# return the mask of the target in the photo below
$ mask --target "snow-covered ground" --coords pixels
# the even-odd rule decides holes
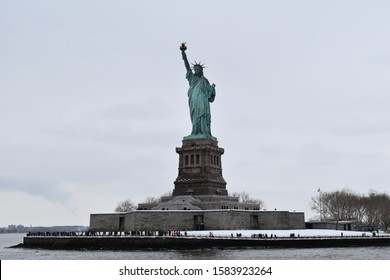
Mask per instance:
[[[271,237],[271,235],[279,237],[290,237],[291,234],[293,234],[297,237],[308,237],[331,236],[372,236],[371,232],[352,231],[330,230],[323,229],[319,230],[309,229],[302,229],[300,230],[224,230],[202,231],[187,231],[187,236],[209,236],[211,235],[221,237],[236,237],[238,233],[243,237],[250,237],[254,234],[258,235],[259,234],[268,235],[266,236]],[[390,234],[380,233],[379,232],[379,236],[390,236]],[[378,236],[378,234],[375,235]]]

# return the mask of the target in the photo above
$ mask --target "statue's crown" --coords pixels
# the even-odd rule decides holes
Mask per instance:
[[[206,66],[200,62],[196,62],[195,60],[195,63],[191,63],[192,65],[192,69],[193,69],[197,66],[203,68],[201,69],[206,68]]]

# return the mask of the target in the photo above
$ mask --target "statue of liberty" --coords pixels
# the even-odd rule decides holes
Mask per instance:
[[[203,76],[203,71],[204,65],[200,63],[194,62],[192,70],[190,66],[185,51],[187,49],[184,41],[180,48],[186,69],[186,78],[189,82],[188,97],[189,106],[192,125],[192,130],[191,135],[184,137],[185,140],[190,139],[197,139],[206,138],[216,140],[216,138],[211,135],[211,118],[210,105],[209,103],[214,101],[216,93],[215,88],[215,84],[210,85],[209,81]]]

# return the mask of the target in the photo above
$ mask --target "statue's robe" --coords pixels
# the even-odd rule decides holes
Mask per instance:
[[[210,102],[214,102],[216,91],[215,93],[215,88],[211,86],[208,80],[204,77],[198,76],[194,74],[190,69],[185,76],[189,82],[190,88],[189,86],[188,92],[190,115],[192,123],[192,132],[190,136],[192,136],[212,138],[210,124],[211,126],[211,121]]]

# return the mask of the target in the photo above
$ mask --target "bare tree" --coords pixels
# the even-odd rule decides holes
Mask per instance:
[[[366,204],[365,205],[367,213],[366,217],[366,221],[373,226],[375,230],[379,230],[380,226],[383,226],[383,228],[386,232],[389,226],[390,222],[390,198],[388,194],[384,193],[380,193],[370,190],[370,191],[366,200]]]
[[[366,197],[363,195],[356,195],[351,201],[354,213],[355,220],[359,223],[361,224],[363,223],[366,216],[367,210],[365,206]]]
[[[342,189],[344,190],[334,192],[329,198],[331,216],[332,219],[337,221],[344,220],[350,220],[355,219],[354,202],[357,198],[355,194],[353,193],[348,189]]]
[[[265,202],[260,199],[258,199],[250,197],[250,195],[244,191],[240,192],[242,193],[232,193],[233,198],[234,197],[238,197],[239,198],[239,202],[248,203],[254,203],[259,205],[259,209],[261,209],[265,207]]]
[[[145,203],[156,204],[160,202],[161,202],[161,198],[167,196],[172,196],[172,191],[168,191],[163,194],[159,196],[155,197],[146,197],[142,203]]]
[[[155,204],[160,202],[161,201],[161,197],[146,197],[143,201],[142,203]]]
[[[348,189],[344,189],[340,191],[328,192],[324,192],[320,193],[317,197],[313,197],[311,203],[311,209],[316,211],[320,216],[320,220],[330,220],[334,221],[347,220],[356,220],[358,216],[362,214],[361,197]]]
[[[126,199],[126,200],[119,202],[116,208],[115,207],[115,212],[128,212],[136,210],[137,206],[129,199]]]
[[[382,227],[386,232],[390,225],[390,196],[386,193],[379,193],[372,190],[366,195],[359,195],[347,189],[340,190],[342,191],[325,192],[311,199],[311,209],[320,214],[320,220],[327,220],[337,221],[344,220],[355,220],[359,223],[372,225],[375,230],[379,230]]]
[[[168,196],[166,197],[171,196],[172,196],[173,192],[174,191],[171,190],[167,191],[161,195],[161,197]]]
[[[381,222],[382,220],[383,230],[386,232],[388,232],[390,225],[390,196],[387,194],[385,194],[385,199],[383,204],[382,207]]]
[[[311,198],[311,209],[315,211],[319,214],[319,220],[322,221],[324,220],[328,220],[330,216],[329,213],[329,208],[326,202],[328,199],[328,193],[325,193],[319,192],[317,196]]]

